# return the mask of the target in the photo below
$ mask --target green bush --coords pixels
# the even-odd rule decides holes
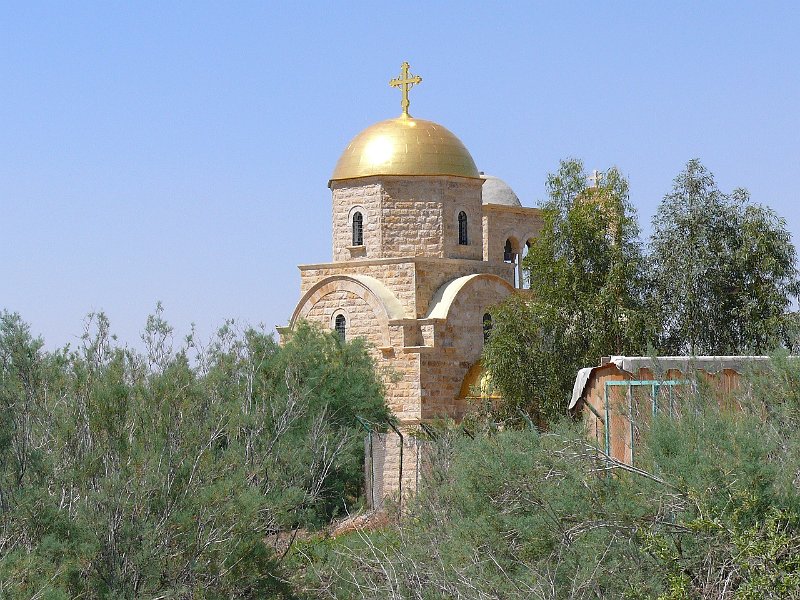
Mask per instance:
[[[777,359],[771,370],[750,380],[736,399],[741,409],[724,411],[703,390],[686,399],[679,418],[658,417],[643,432],[636,469],[613,461],[588,442],[579,424],[559,423],[544,435],[529,431],[497,431],[488,427],[473,440],[454,429],[435,442],[422,492],[409,506],[397,530],[348,536],[311,563],[318,593],[333,598],[384,597],[407,598],[800,598],[800,526],[798,398],[799,367],[790,360]]]
[[[176,350],[171,347],[172,329],[162,320],[160,310],[149,319],[143,337],[146,349],[142,354],[116,343],[102,314],[93,316],[79,348],[47,352],[18,316],[4,313],[0,319],[0,597],[85,598],[231,598],[294,597],[283,558],[297,528],[317,528],[341,511],[359,505],[362,482],[363,438],[353,415],[357,412],[376,422],[390,417],[373,363],[363,343],[341,343],[336,336],[302,323],[282,348],[261,331],[236,332],[228,323],[205,349],[190,339]]]

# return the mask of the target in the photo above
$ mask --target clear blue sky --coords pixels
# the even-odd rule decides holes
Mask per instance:
[[[800,2],[606,2],[534,3],[395,2],[391,3],[7,2],[0,5],[0,307],[19,312],[52,347],[77,340],[87,311],[105,310],[118,337],[136,345],[146,316],[160,299],[179,335],[194,321],[205,336],[229,317],[270,326],[286,323],[299,296],[298,263],[326,262],[331,256],[329,174],[349,139],[369,124],[399,114],[399,93],[386,85],[405,59],[425,81],[412,92],[411,114],[442,123],[463,140],[481,170],[507,180],[527,206],[543,198],[545,176],[566,156],[582,158],[590,171],[616,165],[630,178],[632,199],[645,228],[676,174],[690,158],[700,157],[725,191],[741,186],[785,217],[797,243],[800,239]]]

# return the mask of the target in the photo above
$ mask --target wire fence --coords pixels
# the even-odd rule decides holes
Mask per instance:
[[[431,423],[421,422],[415,425],[413,429],[400,427],[394,422],[373,422],[360,416],[355,417],[365,431],[364,449],[365,455],[364,469],[367,506],[372,509],[380,509],[387,498],[394,499],[401,511],[405,500],[417,494],[435,443],[445,434],[443,428]],[[531,431],[538,431],[528,415],[520,410],[520,414]],[[464,426],[459,426],[458,431],[473,440],[476,436]]]
[[[375,423],[361,417],[356,417],[366,432],[365,445],[365,475],[367,504],[370,508],[377,509],[382,507],[386,498],[396,499],[400,511],[405,498],[418,492],[425,453],[425,448],[431,439],[422,427],[417,431],[403,431],[394,422]]]

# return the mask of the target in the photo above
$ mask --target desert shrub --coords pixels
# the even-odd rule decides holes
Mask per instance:
[[[779,357],[768,372],[753,377],[739,391],[736,410],[722,409],[702,388],[686,397],[678,418],[658,417],[644,430],[636,469],[612,460],[588,442],[579,423],[560,423],[544,434],[528,431],[498,431],[488,427],[471,439],[456,428],[437,441],[422,493],[414,499],[396,530],[351,535],[310,562],[317,594],[338,598],[379,597],[400,598],[787,598],[800,596],[800,516],[798,442],[800,371],[794,361]]]
[[[388,418],[381,384],[363,343],[342,343],[336,336],[302,323],[283,348],[269,336],[253,329],[239,332],[228,323],[205,348],[190,340],[176,349],[172,345],[172,331],[158,312],[149,319],[144,334],[145,352],[137,352],[116,342],[103,315],[93,315],[80,346],[49,353],[18,316],[4,313],[0,322],[0,597],[94,598],[189,597],[293,597],[282,560],[298,528],[314,529],[361,501],[363,441],[353,414],[357,411],[376,422]]]

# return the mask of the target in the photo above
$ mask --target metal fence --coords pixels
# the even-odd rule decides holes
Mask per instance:
[[[696,382],[688,379],[674,380],[632,380],[606,381],[604,387],[604,415],[600,416],[590,407],[604,424],[604,447],[606,454],[612,455],[614,438],[626,440],[630,455],[630,465],[634,464],[635,449],[641,439],[643,429],[653,417],[666,410],[669,415],[676,416],[680,406],[676,403],[676,390],[681,386],[693,392],[696,388]],[[629,431],[617,433],[611,429],[614,422],[627,427]],[[625,390],[625,402],[620,402],[621,398],[613,397],[616,389]]]
[[[423,426],[418,433],[404,432],[393,423],[373,423],[360,417],[356,417],[367,433],[365,440],[365,475],[367,504],[370,508],[379,509],[387,498],[394,498],[398,503],[398,507],[402,509],[403,500],[410,494],[416,494],[419,488],[421,472],[424,467],[425,448],[429,441],[423,438],[430,437]]]

